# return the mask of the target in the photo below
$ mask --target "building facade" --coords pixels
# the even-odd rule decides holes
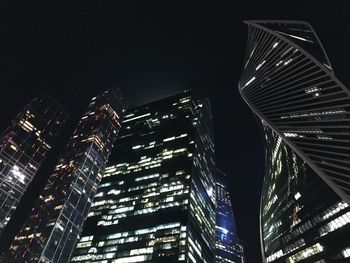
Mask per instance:
[[[3,134],[0,140],[0,234],[6,226],[24,193],[36,174],[47,154],[51,150],[67,119],[67,115],[60,105],[49,98],[39,97],[34,99],[27,105],[23,109],[16,117]]]
[[[230,195],[228,191],[227,183],[227,179],[225,174],[219,170],[217,170],[216,175],[216,228],[215,226],[216,245],[215,262],[220,263],[244,263],[244,253],[242,244],[238,236],[235,221],[234,215],[232,207]]]
[[[123,97],[116,90],[108,90],[91,99],[87,110],[76,127],[65,149],[40,195],[29,217],[11,245],[10,250],[6,256],[5,262],[68,262],[90,208],[116,138],[120,127],[121,115],[124,109]]]
[[[243,73],[239,85],[239,89],[243,98],[261,120],[266,140],[266,172],[263,185],[260,217],[262,254],[264,262],[311,262],[350,262],[350,241],[349,176],[348,145],[349,137],[347,123],[349,92],[335,77],[331,65],[323,48],[311,26],[304,22],[278,21],[247,21],[249,28],[248,46]]]
[[[317,262],[321,263],[330,262],[350,262],[350,238],[350,208],[347,203],[340,198],[282,139],[268,127],[264,126],[266,142],[266,173],[263,186],[261,205],[261,238],[263,257],[267,262]]]
[[[346,202],[350,205],[350,165],[348,161],[350,154],[350,138],[348,132],[348,123],[350,96],[350,92],[335,76],[331,65],[319,39],[310,25],[304,22],[280,21],[248,21],[249,33],[244,69],[239,84],[239,90],[242,96],[254,112],[269,126],[281,136],[286,143],[314,169],[321,178]]]
[[[128,110],[109,165],[104,174],[79,242],[72,257],[71,262],[193,262],[214,262],[215,195],[214,174],[214,149],[210,108],[207,100],[195,101],[190,92],[181,94]]]

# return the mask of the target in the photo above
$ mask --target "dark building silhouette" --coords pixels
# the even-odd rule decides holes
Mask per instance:
[[[71,262],[164,262],[214,262],[215,197],[214,168],[214,149],[212,131],[211,111],[207,100],[196,101],[190,92],[184,93],[128,110],[124,119],[122,129],[116,143],[115,151],[104,174],[79,242],[72,257]]]
[[[115,90],[108,90],[91,99],[88,109],[80,120],[73,133],[53,172],[50,176],[35,205],[20,232],[16,235],[4,262],[52,262],[65,262],[69,261],[70,256],[82,230],[83,224],[86,218],[100,181],[120,127],[121,115],[124,108],[123,97]]]
[[[67,119],[67,115],[60,105],[49,98],[39,97],[34,99],[27,105],[23,108],[3,134],[0,140],[0,234],[6,226],[29,184],[33,179],[48,153],[51,150]]]
[[[228,191],[226,175],[221,171],[217,169],[216,176],[216,225],[215,230],[216,242],[216,251],[215,262],[220,263],[241,263],[245,262],[244,257],[243,247],[239,238],[237,232],[234,215],[232,207],[230,195]]]
[[[247,21],[249,29],[247,52],[243,71],[239,86],[242,97],[261,120],[266,140],[266,170],[261,201],[261,237],[263,262],[349,262],[350,253],[350,219],[349,198],[350,191],[349,169],[349,141],[350,137],[348,122],[350,100],[349,91],[335,76],[326,54],[312,27],[306,22],[279,21]]]

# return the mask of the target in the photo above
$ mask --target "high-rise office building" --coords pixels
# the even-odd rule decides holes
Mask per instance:
[[[17,116],[3,134],[0,140],[0,234],[7,224],[13,212],[16,208],[25,191],[37,172],[46,156],[53,146],[67,119],[67,115],[60,105],[49,98],[39,97],[32,100]]]
[[[246,102],[262,121],[266,144],[266,172],[263,185],[260,220],[262,252],[264,262],[304,262],[350,262],[350,238],[349,177],[349,136],[347,123],[349,92],[335,77],[326,54],[314,31],[309,24],[302,22],[280,21],[248,21],[249,28],[248,47],[244,69],[239,89]]]
[[[292,149],[275,133],[265,125],[264,127],[266,142],[266,173],[263,187],[261,205],[261,239],[263,255],[266,262],[349,262],[350,237],[350,208]]]
[[[231,202],[230,194],[228,191],[227,183],[227,179],[225,174],[219,170],[217,170],[216,175],[216,226],[215,228],[216,244],[215,262],[220,263],[244,263],[244,255],[242,243],[238,237],[235,221],[234,215]]]
[[[348,121],[350,97],[350,92],[335,76],[331,65],[319,39],[310,25],[304,22],[280,21],[252,21],[247,23],[249,27],[248,44],[243,73],[238,86],[242,96],[254,112],[279,134],[288,145],[305,160],[312,169],[345,201],[350,205],[350,178],[349,173],[350,165],[348,161],[350,154],[350,138],[348,132]]]
[[[87,110],[76,127],[66,147],[33,208],[29,217],[11,245],[10,250],[7,255],[6,262],[13,260],[17,262],[67,262],[73,250],[75,244],[81,232],[83,224],[87,216],[113,146],[120,127],[121,115],[124,108],[123,98],[117,90],[108,90],[91,99]]]
[[[115,152],[103,177],[79,242],[76,247],[71,262],[111,262],[115,263],[138,262],[214,262],[215,197],[214,168],[214,151],[210,108],[207,100],[195,101],[190,91],[181,94],[127,110],[122,129],[116,143]]]

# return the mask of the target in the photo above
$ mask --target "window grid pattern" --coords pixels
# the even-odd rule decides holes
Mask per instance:
[[[341,255],[342,248],[349,246],[350,241],[347,237],[350,233],[350,207],[276,134],[267,125],[263,126],[266,142],[266,171],[263,186],[261,201],[261,239],[263,256],[266,262],[310,262],[346,262]]]
[[[10,127],[4,132],[0,142],[0,234],[6,226],[24,193],[40,167],[46,156],[53,146],[67,119],[67,115],[61,107],[55,102],[48,98],[34,98],[18,115],[13,121]]]
[[[230,193],[229,193],[226,181],[227,179],[225,174],[218,170],[217,169],[216,176],[216,225],[215,229],[216,243],[216,249],[215,262],[220,263],[244,263],[244,256],[243,247],[238,237],[237,232],[233,211],[231,203]]]
[[[213,262],[214,250],[214,205],[209,194],[213,189],[212,167],[214,150],[209,129],[201,126],[211,124],[203,120],[199,112],[208,118],[208,105],[194,101],[190,93],[185,93],[128,110],[123,121],[123,126],[115,146],[115,155],[112,155],[109,167],[105,171],[81,238],[75,249],[71,262],[200,262]],[[197,138],[201,134],[207,148],[199,148]]]
[[[11,245],[9,253],[21,260],[32,262],[64,262],[68,261],[81,232],[96,191],[120,128],[121,115],[125,106],[121,96],[117,90],[107,90],[92,99],[86,111],[76,127],[63,153],[48,180],[35,205],[32,209],[32,213]]]

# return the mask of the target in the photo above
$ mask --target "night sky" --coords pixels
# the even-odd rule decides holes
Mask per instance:
[[[47,1],[22,1],[0,1],[0,63],[1,111],[0,130],[5,129],[24,104],[41,93],[50,94],[63,104],[75,120],[82,114],[88,103],[88,99],[101,90],[115,86],[119,86],[132,106],[150,102],[191,88],[199,98],[208,97],[211,101],[214,118],[217,166],[228,175],[231,195],[239,234],[245,245],[248,263],[261,262],[259,238],[258,217],[261,184],[264,172],[264,155],[262,139],[252,114],[239,95],[237,85],[241,71],[247,35],[247,29],[242,20],[257,19],[274,19],[305,20],[311,23],[323,43],[336,75],[346,86],[350,86],[349,64],[350,60],[350,5],[349,1],[275,1],[252,0],[238,1],[123,1]]]

